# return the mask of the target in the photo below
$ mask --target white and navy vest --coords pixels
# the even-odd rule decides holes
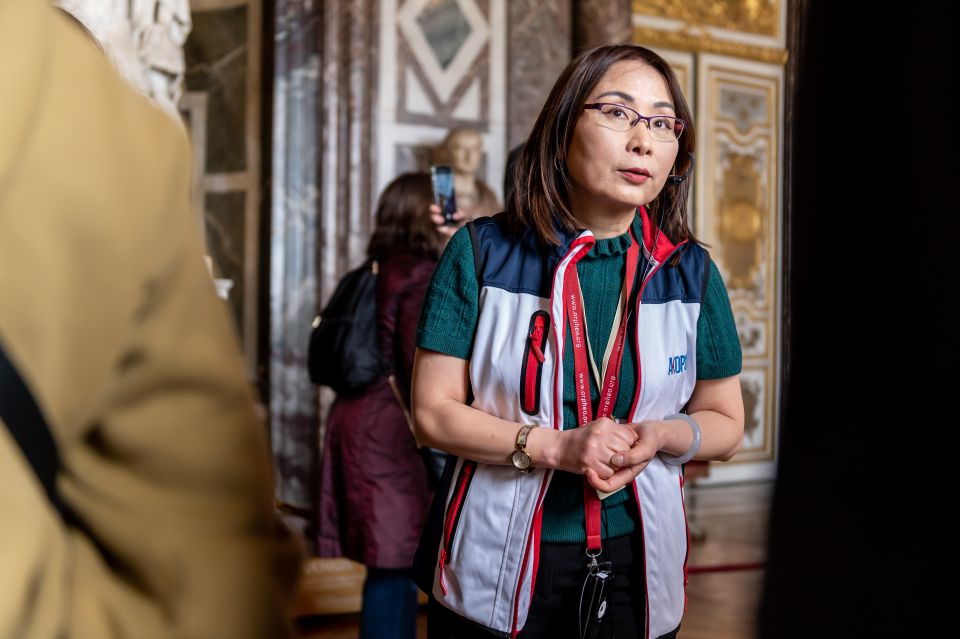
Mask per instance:
[[[479,320],[469,368],[473,407],[509,421],[562,430],[563,363],[566,320],[562,291],[565,269],[575,268],[575,257],[590,250],[595,240],[589,231],[568,237],[558,248],[543,248],[530,232],[519,240],[503,227],[502,216],[477,219],[469,225],[479,285]],[[523,628],[529,609],[538,562],[542,506],[553,472],[544,468],[521,474],[509,465],[491,465],[450,458],[418,551],[415,570],[420,587],[453,611],[503,636],[512,636]],[[638,385],[630,413],[633,423],[679,412],[690,398],[695,384],[697,323],[708,270],[706,252],[693,242],[675,246],[661,233],[653,256],[646,249],[654,238],[646,237],[644,253],[651,264],[628,329],[635,331],[637,349],[624,355],[637,358]],[[647,638],[655,638],[677,628],[684,610],[688,537],[683,503],[681,469],[656,457],[635,480],[632,487],[641,517],[645,552]],[[651,226],[642,210],[645,236]]]

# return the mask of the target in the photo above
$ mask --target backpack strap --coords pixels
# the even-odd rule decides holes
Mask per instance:
[[[64,512],[62,503],[56,488],[56,477],[60,464],[56,444],[40,409],[25,383],[0,344],[0,420],[4,423],[32,467],[52,504],[63,517]]]

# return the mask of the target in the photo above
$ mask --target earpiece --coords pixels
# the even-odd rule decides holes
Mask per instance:
[[[694,164],[694,153],[688,153],[690,162],[686,171],[681,175],[669,175],[667,178],[667,184],[674,185],[680,184],[687,179],[692,172]]]

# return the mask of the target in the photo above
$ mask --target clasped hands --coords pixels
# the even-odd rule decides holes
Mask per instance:
[[[563,470],[584,475],[591,486],[603,492],[611,493],[628,484],[639,474],[660,450],[660,432],[657,427],[658,422],[647,422],[620,424],[609,418],[602,417],[575,429],[563,431],[564,440],[561,450],[559,467]]]

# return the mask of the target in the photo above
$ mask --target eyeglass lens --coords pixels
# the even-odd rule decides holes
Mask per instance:
[[[652,116],[646,119],[632,109],[614,104],[604,104],[597,110],[605,125],[616,130],[624,132],[630,129],[635,123],[639,124],[638,118],[646,124],[654,138],[663,141],[672,141],[678,138],[683,129],[683,125],[675,118],[670,116]]]

